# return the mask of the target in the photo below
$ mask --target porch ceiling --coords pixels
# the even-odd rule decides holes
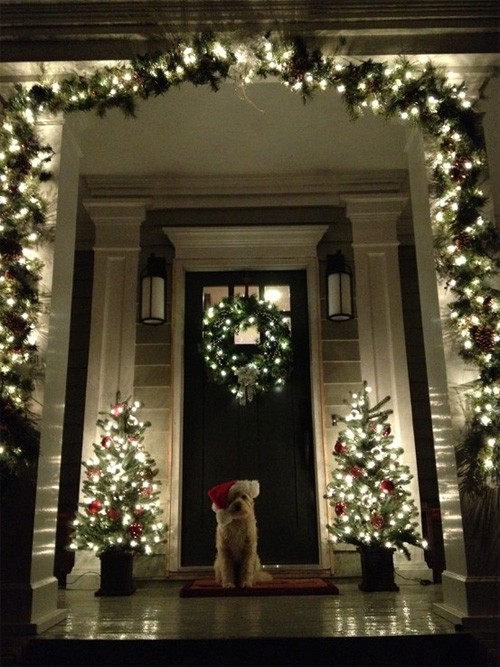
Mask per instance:
[[[390,121],[368,114],[355,122],[350,120],[339,94],[334,91],[322,93],[307,104],[279,82],[253,83],[243,91],[228,82],[216,93],[187,84],[180,89],[171,90],[163,97],[139,103],[136,119],[125,118],[119,111],[111,111],[103,120],[91,114],[80,114],[84,119],[82,174],[105,175],[140,175],[165,174],[192,177],[253,177],[261,175],[318,175],[327,172],[394,170],[405,169],[405,128],[402,122]]]

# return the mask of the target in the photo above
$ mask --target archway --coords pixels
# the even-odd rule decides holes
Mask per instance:
[[[97,71],[88,78],[77,77],[19,92],[9,101],[3,130],[9,157],[14,153],[19,157],[12,170],[15,188],[11,198],[7,197],[5,202],[37,229],[43,223],[42,202],[36,199],[35,182],[42,172],[46,151],[38,142],[34,128],[35,112],[70,112],[77,109],[92,108],[99,110],[114,106],[130,112],[134,96],[160,94],[185,81],[216,87],[229,73],[248,84],[254,74],[277,76],[304,98],[328,86],[337,86],[354,114],[367,107],[414,120],[432,137],[438,140],[441,153],[430,156],[435,175],[439,180],[439,194],[435,219],[439,231],[435,249],[438,271],[453,280],[452,288],[457,294],[457,330],[464,343],[464,354],[488,372],[495,310],[488,282],[474,283],[475,300],[466,295],[471,288],[467,265],[471,261],[482,267],[485,279],[494,272],[483,247],[490,242],[491,226],[478,212],[482,202],[475,188],[482,166],[472,114],[464,89],[451,84],[430,65],[421,69],[401,60],[390,66],[371,62],[342,65],[316,51],[308,52],[301,43],[282,45],[265,40],[233,50],[216,38],[193,40],[192,45],[176,45],[170,53],[163,56],[140,58],[131,65]],[[491,416],[491,382],[487,372],[483,375],[488,391],[474,395],[474,413],[480,429],[487,434],[494,423]],[[27,225],[23,240],[28,246],[36,241],[30,237],[34,230]],[[25,387],[20,385],[14,389],[24,399]],[[454,240],[450,251],[449,238]],[[497,419],[498,409],[492,415]]]

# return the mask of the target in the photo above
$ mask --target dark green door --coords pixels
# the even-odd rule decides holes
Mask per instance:
[[[181,562],[182,567],[212,565],[214,560],[214,539],[216,522],[207,493],[212,486],[233,479],[258,479],[261,491],[256,506],[259,534],[259,553],[263,564],[288,565],[318,565],[318,535],[312,429],[306,275],[304,271],[188,273],[186,277],[182,475]],[[241,293],[245,289],[269,299],[271,294],[282,294],[276,304],[290,319],[293,349],[293,370],[284,388],[259,395],[243,407],[227,389],[208,379],[200,348],[203,311],[208,301],[217,302],[224,296]]]

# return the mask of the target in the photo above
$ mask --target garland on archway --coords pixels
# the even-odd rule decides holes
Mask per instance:
[[[126,63],[56,80],[43,80],[29,87],[18,85],[9,99],[2,99],[2,126],[0,132],[0,262],[0,303],[1,409],[20,415],[29,431],[32,427],[28,407],[33,388],[33,373],[37,367],[35,335],[40,307],[39,296],[40,267],[35,251],[45,228],[46,205],[39,193],[39,182],[47,177],[46,170],[53,150],[40,142],[36,132],[36,120],[42,115],[95,109],[100,115],[115,107],[133,116],[136,101],[166,93],[170,88],[187,82],[210,86],[215,92],[226,79],[243,86],[267,77],[275,77],[306,100],[321,91],[334,87],[342,96],[353,119],[367,111],[416,124],[424,131],[428,140],[428,164],[434,188],[432,203],[436,270],[451,295],[450,322],[460,356],[478,369],[478,379],[467,394],[466,435],[462,443],[462,470],[476,492],[500,481],[500,345],[499,291],[493,285],[499,274],[498,231],[484,211],[486,199],[480,187],[486,171],[482,134],[464,85],[456,85],[431,63],[420,65],[401,57],[393,63],[368,61],[354,62],[307,47],[301,39],[285,42],[267,36],[237,44],[208,34],[176,42],[164,53],[140,56]],[[0,451],[2,466],[16,467],[16,463],[26,458],[22,437],[2,428]]]
[[[274,388],[282,387],[291,371],[292,347],[289,328],[279,309],[271,302],[250,295],[224,298],[217,306],[208,309],[203,319],[202,340],[203,356],[210,375],[214,382],[226,386],[242,406],[253,400],[254,395],[267,392]],[[246,345],[234,344],[235,335],[253,329],[259,334],[248,350]]]

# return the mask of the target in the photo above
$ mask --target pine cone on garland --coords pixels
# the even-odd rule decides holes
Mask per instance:
[[[472,336],[478,348],[484,353],[491,351],[494,347],[494,331],[487,327],[482,326],[478,326],[471,329]]]
[[[29,324],[23,317],[18,315],[15,313],[6,313],[3,318],[4,324],[14,335],[19,336],[24,336],[28,334],[30,329]]]
[[[18,259],[22,256],[22,246],[20,242],[16,239],[5,237],[0,239],[0,254],[10,261]]]
[[[471,236],[465,233],[460,233],[455,239],[455,245],[458,250],[461,250],[465,248],[469,248],[473,245],[473,240]]]

